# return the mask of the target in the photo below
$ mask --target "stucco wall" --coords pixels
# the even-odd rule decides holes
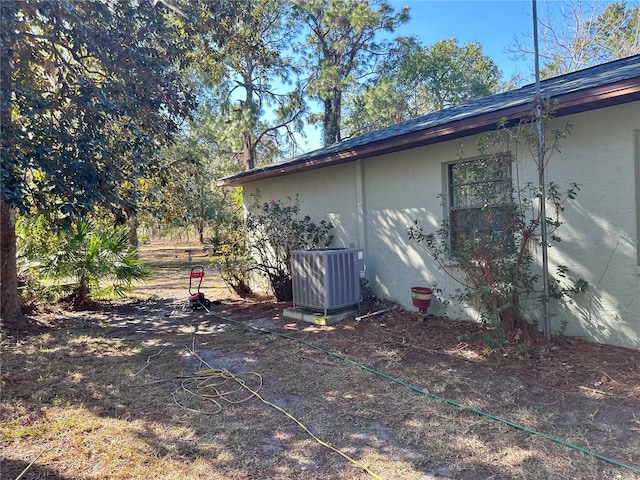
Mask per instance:
[[[589,291],[579,297],[577,304],[554,305],[552,323],[556,331],[563,330],[569,335],[580,335],[596,341],[640,349],[640,289],[637,247],[638,242],[637,173],[639,167],[640,109],[636,103],[579,114],[555,120],[557,126],[572,124],[571,133],[561,144],[561,151],[553,155],[547,169],[547,179],[563,188],[575,181],[582,186],[577,199],[568,203],[563,215],[564,224],[558,232],[564,241],[549,250],[551,270],[558,264],[568,265],[573,274],[589,281]],[[299,195],[303,211],[317,221],[326,218],[335,224],[336,246],[364,248],[369,283],[378,296],[395,300],[411,310],[410,286],[437,284],[446,300],[457,286],[420,247],[408,240],[407,228],[415,218],[428,231],[435,231],[442,220],[444,211],[440,195],[446,194],[446,163],[477,156],[475,137],[463,140],[462,156],[458,140],[245,185],[245,193],[251,193],[258,187],[265,199]],[[538,172],[530,153],[524,148],[511,146],[515,157],[513,175],[522,185],[529,181],[537,184]],[[471,306],[450,305],[446,312],[451,316],[478,319],[477,314]],[[442,313],[442,305],[435,301],[429,312]]]
[[[365,180],[366,189],[368,252],[368,276],[378,294],[384,297],[396,300],[407,307],[411,306],[410,286],[437,285],[442,288],[449,286],[447,278],[417,244],[408,240],[407,228],[417,219],[427,232],[437,230],[443,216],[442,200],[439,196],[443,191],[442,162],[456,160],[456,144],[449,143],[406,151],[370,159],[365,162]],[[436,313],[438,306],[435,302],[431,311]]]
[[[358,227],[357,174],[357,168],[354,162],[325,169],[320,169],[276,179],[252,183],[244,186],[245,203],[248,196],[259,191],[263,201],[269,201],[273,199],[285,200],[289,197],[299,196],[302,215],[309,215],[314,223],[324,219],[331,221],[334,226],[333,233],[335,237],[334,246],[341,247],[353,247],[362,248]]]
[[[554,305],[554,325],[559,329],[565,320],[567,334],[585,336],[600,342],[640,348],[640,270],[638,266],[638,215],[636,175],[638,167],[637,132],[640,128],[640,107],[632,104],[572,116],[568,120],[572,125],[572,132],[559,153],[550,162],[547,177],[562,185],[573,180],[582,186],[577,199],[568,203],[564,215],[565,223],[560,231],[563,240],[559,246],[550,250],[551,265],[562,262],[590,283],[589,289],[575,305]]]

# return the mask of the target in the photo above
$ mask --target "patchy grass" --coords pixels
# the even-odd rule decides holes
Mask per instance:
[[[44,328],[35,333],[6,336],[3,340],[0,402],[1,478],[15,478],[26,469],[25,478],[94,479],[144,478],[203,479],[420,479],[638,479],[633,472],[447,402],[452,401],[517,423],[636,467],[640,465],[640,352],[589,344],[572,339],[547,347],[487,349],[480,326],[436,319],[425,324],[419,315],[394,308],[386,314],[323,328],[281,318],[282,305],[256,300],[241,300],[229,293],[209,270],[202,287],[208,297],[224,301],[212,313],[183,311],[189,268],[188,257],[175,259],[173,248],[162,253],[147,247],[160,273],[139,290],[137,301],[109,304],[97,311],[49,313],[36,319]],[[213,416],[203,413],[217,409],[212,399],[188,394],[180,387],[186,378],[209,367],[242,377],[260,396],[241,395],[243,402],[221,402],[222,410]],[[277,333],[309,342],[430,393],[426,395]],[[322,441],[354,460],[356,464],[312,437],[296,421]],[[254,372],[262,377],[262,387],[247,372]],[[275,334],[265,334],[249,326],[267,329]],[[220,390],[235,388],[232,380]],[[173,264],[163,267],[163,255]]]

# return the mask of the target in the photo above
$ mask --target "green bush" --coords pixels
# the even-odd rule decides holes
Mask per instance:
[[[536,324],[526,318],[525,301],[536,298],[543,303],[583,291],[586,287],[585,280],[569,281],[567,266],[560,265],[551,280],[548,299],[539,291],[541,276],[535,267],[533,249],[543,241],[540,234],[542,223],[547,227],[547,245],[561,241],[558,231],[562,224],[561,213],[567,201],[575,199],[580,186],[573,182],[563,193],[553,181],[543,188],[532,183],[521,187],[511,181],[510,166],[514,160],[508,146],[526,142],[534,153],[536,138],[534,125],[529,118],[511,129],[500,127],[497,132],[483,136],[478,145],[481,156],[473,161],[461,161],[452,190],[468,203],[458,210],[449,205],[449,215],[434,233],[426,233],[416,220],[408,229],[409,238],[417,242],[437,263],[441,269],[460,285],[454,300],[479,304],[483,321],[496,327],[499,335],[507,335],[520,331],[533,334]],[[548,132],[544,162],[548,162],[551,153],[559,150],[559,142],[568,132],[568,128]],[[551,208],[543,218],[537,205],[544,200]],[[544,189],[546,198],[541,198]]]
[[[330,246],[334,237],[329,233],[333,228],[332,223],[322,220],[316,225],[308,215],[300,216],[300,208],[298,195],[294,198],[288,197],[286,202],[279,200],[263,201],[259,191],[251,196],[246,219],[246,225],[249,235],[249,248],[255,260],[255,268],[267,277],[274,295],[278,301],[292,301],[291,252],[295,250],[322,248]]]
[[[247,243],[247,239],[245,226],[244,222],[237,219],[230,222],[224,230],[214,239],[210,239],[210,244],[214,252],[214,256],[211,261],[212,265],[219,271],[222,279],[228,287],[241,297],[245,297],[251,294],[252,290],[249,284],[249,280],[250,272],[255,268],[255,261],[251,258]]]

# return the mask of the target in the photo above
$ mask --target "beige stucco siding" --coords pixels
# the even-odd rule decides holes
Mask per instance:
[[[443,211],[442,202],[438,195],[442,193],[442,174],[441,163],[443,159],[455,159],[455,145],[445,144],[427,148],[418,148],[365,160],[365,190],[368,222],[367,229],[369,252],[367,256],[368,278],[378,295],[399,301],[404,305],[411,305],[410,286],[442,284],[443,279],[435,264],[431,261],[418,245],[408,240],[407,228],[416,220],[429,232],[436,230],[441,222]]]
[[[546,170],[547,181],[553,181],[563,190],[572,182],[580,184],[581,190],[575,200],[568,202],[562,216],[564,223],[558,233],[563,241],[549,250],[551,273],[559,263],[568,266],[573,276],[589,281],[589,290],[580,296],[577,304],[554,305],[552,323],[555,330],[597,341],[640,349],[640,290],[638,256],[638,190],[640,161],[640,107],[634,103],[573,115],[555,120],[556,127],[571,123],[571,134],[561,142],[561,151],[553,154]],[[456,285],[420,247],[408,240],[407,228],[415,219],[429,232],[434,232],[442,220],[444,212],[442,195],[446,198],[446,165],[457,160],[474,158],[478,153],[475,148],[477,137],[457,141],[446,142],[245,185],[245,194],[260,189],[264,199],[299,195],[303,214],[309,214],[315,222],[325,218],[335,223],[336,246],[365,248],[368,280],[375,293],[384,298],[393,299],[411,310],[410,286],[437,284],[445,300],[451,297]],[[514,155],[513,176],[523,187],[527,182],[538,183],[536,163],[525,145],[510,145]],[[451,304],[446,312],[452,316],[478,319],[473,307]],[[436,301],[430,311],[442,314],[442,304]]]
[[[636,166],[634,139],[636,130],[640,129],[640,109],[636,103],[575,115],[566,120],[572,124],[571,135],[563,142],[562,151],[553,157],[548,167],[547,178],[561,185],[574,181],[582,186],[576,200],[568,202],[563,216],[564,224],[559,232],[564,241],[550,250],[551,265],[562,263],[570,267],[573,272],[589,282],[589,289],[575,305],[554,305],[554,324],[559,330],[566,321],[566,334],[587,336],[594,341],[640,348],[640,282],[637,251],[638,245],[637,231],[638,212],[635,175]]]
[[[245,203],[249,200],[249,196],[259,190],[262,201],[279,200],[287,201],[287,197],[299,197],[301,209],[301,215],[309,215],[314,223],[324,219],[333,222],[335,239],[334,246],[363,248],[360,243],[358,224],[357,171],[354,162],[330,168],[315,170],[272,180],[251,183],[244,186]]]

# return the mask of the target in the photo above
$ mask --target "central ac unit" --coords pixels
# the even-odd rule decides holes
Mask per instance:
[[[353,306],[359,304],[361,298],[360,285],[360,276],[364,274],[364,257],[363,250],[350,248],[333,249],[303,250],[293,251],[291,258],[293,307],[300,306],[322,311],[326,314],[329,310],[336,310]]]

